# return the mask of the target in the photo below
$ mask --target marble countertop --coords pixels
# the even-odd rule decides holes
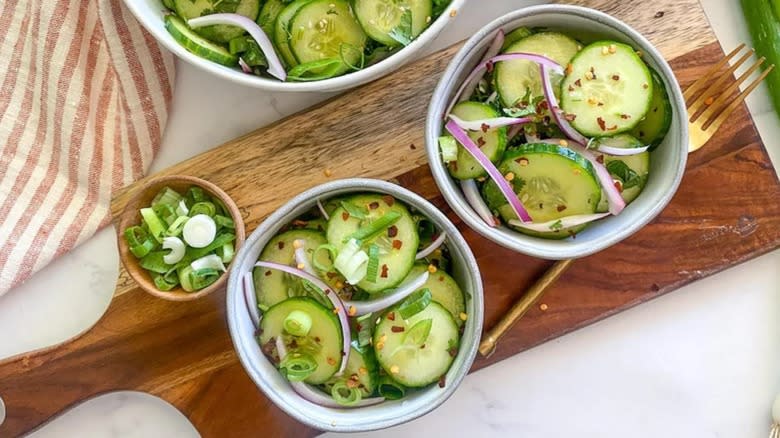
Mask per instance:
[[[780,250],[769,254],[521,354],[469,376],[453,398],[433,413],[404,426],[365,435],[370,437],[425,436],[433,431],[461,436],[598,437],[766,437],[770,420],[769,407],[780,386],[780,330],[776,311],[780,306]],[[110,227],[34,276],[31,280],[0,298],[0,333],[11,334],[0,337],[0,359],[60,342],[88,328],[103,314],[111,298],[118,265],[113,231]],[[329,96],[270,94],[214,80],[204,73],[178,61],[175,98],[161,153],[151,170],[161,169],[310,105]],[[180,412],[164,401],[138,392],[118,392],[92,399],[63,414],[31,435],[37,437],[187,437],[200,435]],[[444,47],[473,33],[482,24],[517,7],[538,2],[515,0],[491,0],[489,8],[481,7],[483,2],[471,1],[455,26],[443,33],[430,50]],[[721,42],[728,49],[749,40],[736,0],[701,0]],[[747,102],[776,167],[780,164],[780,125],[762,86]],[[192,130],[192,126],[209,126],[209,130]]]

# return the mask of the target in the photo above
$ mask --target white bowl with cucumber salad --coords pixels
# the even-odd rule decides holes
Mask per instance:
[[[521,9],[497,19],[468,40],[449,65],[433,95],[426,124],[426,144],[429,163],[438,186],[453,209],[471,227],[484,236],[508,248],[537,257],[549,259],[578,258],[598,252],[630,236],[658,215],[672,198],[682,178],[686,163],[688,138],[686,105],[671,69],[657,50],[638,32],[607,14],[578,6],[548,5]]]
[[[322,92],[345,90],[376,79],[398,69],[429,43],[454,19],[465,0],[193,0],[126,0],[125,3],[142,25],[163,45],[182,59],[222,78],[238,83],[271,91]]]
[[[432,204],[412,192],[389,182],[366,179],[347,179],[327,183],[300,194],[272,214],[251,235],[236,257],[227,290],[227,314],[229,329],[240,360],[249,376],[268,398],[296,420],[320,430],[352,432],[385,428],[411,420],[431,411],[451,396],[470,368],[477,352],[483,317],[483,300],[481,279],[474,255],[454,225]]]

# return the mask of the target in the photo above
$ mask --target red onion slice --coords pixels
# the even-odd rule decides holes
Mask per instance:
[[[298,268],[313,276],[316,276],[316,273],[308,259],[305,252],[304,241],[300,239],[298,239],[293,242],[294,250],[294,256],[296,264]]]
[[[256,267],[279,270],[308,281],[321,290],[326,298],[328,298],[333,305],[340,322],[343,340],[342,353],[342,360],[340,368],[337,374],[343,373],[347,363],[350,351],[351,335],[347,312],[343,302],[331,288],[319,278],[304,271],[282,264],[271,262],[260,261],[255,264]]]
[[[310,385],[303,382],[296,382],[288,381],[295,392],[304,399],[310,402],[323,407],[341,409],[348,409],[360,407],[365,407],[375,405],[385,401],[385,397],[375,397],[367,399],[363,399],[354,406],[343,406],[339,404],[331,397]],[[276,342],[277,351],[281,359],[288,354],[283,342],[277,337]]]
[[[495,218],[479,192],[478,188],[474,180],[462,180],[460,183],[464,196],[471,207],[489,226],[494,228],[498,225]]]
[[[483,76],[475,76],[472,78],[464,82],[457,94],[452,104],[454,107],[455,102],[461,102],[469,100],[473,94],[473,93]],[[505,34],[503,29],[499,29],[496,34],[492,42],[479,62],[481,64],[500,53],[501,47],[503,46],[505,39]],[[451,108],[446,112],[449,113]]]
[[[269,64],[268,73],[282,81],[286,80],[287,74],[269,38],[256,22],[240,14],[228,13],[221,13],[217,14],[212,14],[188,20],[188,25],[193,29],[206,26],[215,25],[233,25],[241,28],[248,32],[259,45]]]
[[[562,113],[558,105],[557,99],[554,93],[551,80],[549,74],[548,68],[544,64],[540,65],[540,70],[545,98],[547,100],[550,111],[555,122],[568,138],[583,144],[587,144],[588,140],[575,129],[571,126]]]
[[[392,292],[377,299],[369,301],[344,301],[345,306],[351,310],[354,309],[354,316],[361,316],[370,313],[381,311],[399,302],[421,288],[429,278],[429,274],[427,271],[417,277],[403,283]]]
[[[435,251],[439,247],[443,244],[447,237],[445,232],[442,232],[430,245],[418,253],[415,258],[417,260],[423,259]]]
[[[452,114],[451,113],[448,117],[456,122],[463,129],[471,131],[485,131],[492,129],[506,126],[519,125],[532,122],[532,118],[499,117],[495,118],[475,120],[466,121]]]
[[[319,199],[317,199],[317,206],[320,212],[326,221],[330,219],[329,215],[328,214],[323,205]]]
[[[627,156],[636,155],[644,152],[649,149],[649,146],[640,147],[636,148],[619,148],[601,145],[600,144],[597,148],[598,151],[602,153],[614,156]]]
[[[516,137],[521,131],[522,133],[523,127],[520,125],[513,125],[508,129],[507,134],[507,141],[510,141]],[[528,135],[526,135],[526,138],[528,138]]]
[[[515,220],[510,220],[509,224],[513,226],[522,228],[538,232],[546,232],[553,231],[554,227],[563,230],[587,223],[598,220],[610,215],[612,213],[601,213],[597,214],[573,215],[542,223],[537,223],[529,222],[525,223]]]
[[[244,73],[251,74],[252,74],[252,70],[250,66],[244,61],[242,57],[239,57],[238,62],[239,65]]]
[[[259,329],[260,319],[261,319],[259,314],[256,300],[257,300],[254,288],[253,280],[251,270],[243,275],[242,279],[244,299],[250,318],[256,330]]]
[[[467,134],[464,130],[459,127],[455,121],[449,120],[445,126],[448,132],[454,136],[464,147],[482,166],[497,185],[518,217],[525,222],[531,221],[530,216],[513,190],[501,173],[485,155]]]

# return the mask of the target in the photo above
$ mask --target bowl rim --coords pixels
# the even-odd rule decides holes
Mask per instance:
[[[449,23],[455,19],[467,0],[452,0],[445,10],[413,41],[388,58],[366,68],[347,74],[324,80],[308,82],[287,82],[246,74],[234,69],[219,65],[191,53],[174,41],[165,30],[151,25],[146,18],[144,1],[132,0],[124,0],[125,4],[142,26],[162,45],[181,59],[190,64],[226,80],[259,89],[282,92],[325,92],[345,90],[366,83],[395,71],[408,62],[421,50],[434,40]]]
[[[241,287],[243,273],[237,268],[231,272],[228,282],[226,297],[228,327],[233,345],[243,368],[255,384],[274,404],[296,420],[319,430],[335,432],[353,432],[377,430],[405,423],[428,413],[439,406],[452,396],[473,365],[480,340],[484,315],[484,301],[482,280],[478,265],[469,245],[451,221],[429,201],[404,187],[382,180],[363,178],[347,178],[328,182],[309,189],[293,197],[264,220],[250,235],[234,260],[236,266],[243,266],[259,241],[271,239],[291,213],[307,203],[312,203],[321,196],[333,196],[353,192],[373,192],[384,193],[399,198],[431,219],[448,234],[448,242],[460,255],[463,265],[463,273],[469,279],[471,297],[475,312],[470,313],[463,336],[470,335],[475,341],[466,348],[461,348],[455,361],[462,355],[462,362],[452,378],[448,375],[446,385],[437,396],[433,402],[420,409],[393,416],[380,422],[352,425],[319,422],[306,415],[308,406],[300,404],[305,401],[297,395],[294,401],[273,389],[271,384],[265,381],[265,373],[251,366],[252,362],[241,343],[237,313],[233,311],[244,302]],[[361,409],[354,409],[355,413],[359,415]],[[429,387],[427,391],[435,388]]]
[[[137,260],[131,253],[123,235],[126,228],[139,222],[136,214],[139,209],[138,205],[150,189],[156,186],[171,183],[184,183],[200,187],[219,199],[228,210],[235,225],[236,237],[234,244],[236,253],[243,247],[245,239],[245,226],[239,209],[231,197],[216,185],[203,179],[186,175],[170,175],[150,179],[137,188],[133,189],[133,193],[121,212],[116,225],[116,235],[121,262],[125,269],[138,286],[147,293],[156,297],[172,301],[192,301],[210,294],[223,286],[226,282],[235,258],[226,266],[227,272],[223,273],[214,283],[201,290],[192,293],[182,290],[180,285],[170,291],[161,291],[142,273]]]
[[[687,160],[688,126],[684,116],[687,111],[678,82],[668,63],[656,48],[640,33],[622,21],[610,15],[594,9],[572,5],[540,5],[522,8],[501,16],[483,27],[463,45],[453,58],[439,81],[429,104],[425,128],[426,150],[429,166],[440,191],[451,208],[469,227],[484,237],[504,247],[520,253],[539,258],[555,260],[581,258],[603,250],[625,239],[638,231],[657,216],[668,204],[675,194],[683,177]],[[505,227],[491,228],[464,202],[455,194],[460,191],[440,160],[436,133],[441,131],[441,115],[450,97],[451,87],[448,83],[464,67],[476,62],[473,52],[480,46],[485,46],[496,30],[516,20],[550,13],[574,16],[595,22],[614,29],[639,47],[658,67],[658,72],[667,85],[667,91],[675,111],[674,117],[680,128],[674,143],[679,149],[674,177],[669,187],[654,203],[643,210],[640,220],[607,235],[595,244],[586,245],[582,242],[576,242],[570,245],[561,244],[568,241],[552,241],[521,234]]]

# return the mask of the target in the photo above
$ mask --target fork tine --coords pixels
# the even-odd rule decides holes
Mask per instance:
[[[734,72],[743,64],[752,57],[754,51],[752,48],[724,72],[722,73],[718,73],[718,78],[713,82],[694,100],[688,103],[689,114],[696,114],[703,108],[709,98],[720,91],[723,84],[732,77]],[[689,121],[693,122],[694,118]]]
[[[731,52],[723,59],[710,68],[701,78],[691,85],[684,91],[683,96],[686,101],[694,94],[707,84],[707,80],[711,75],[715,73],[733,58],[740,51],[745,47],[745,43],[742,43]]]
[[[705,122],[702,126],[702,130],[707,131],[712,129],[712,133],[720,127],[720,126],[728,117],[745,99],[766,77],[776,66],[773,64],[763,71],[761,75],[755,80],[744,90],[727,106],[723,110],[715,119],[711,118],[705,121]]]
[[[693,108],[688,112],[693,114],[690,119],[691,122],[695,122],[699,117],[705,117],[705,120],[711,118],[714,113],[719,111],[723,107],[725,99],[730,99],[733,91],[735,90],[746,80],[764,63],[766,59],[765,57],[761,57],[749,68],[744,72],[731,84],[724,90],[720,91],[720,96],[708,105],[706,104],[702,107],[693,112]]]

